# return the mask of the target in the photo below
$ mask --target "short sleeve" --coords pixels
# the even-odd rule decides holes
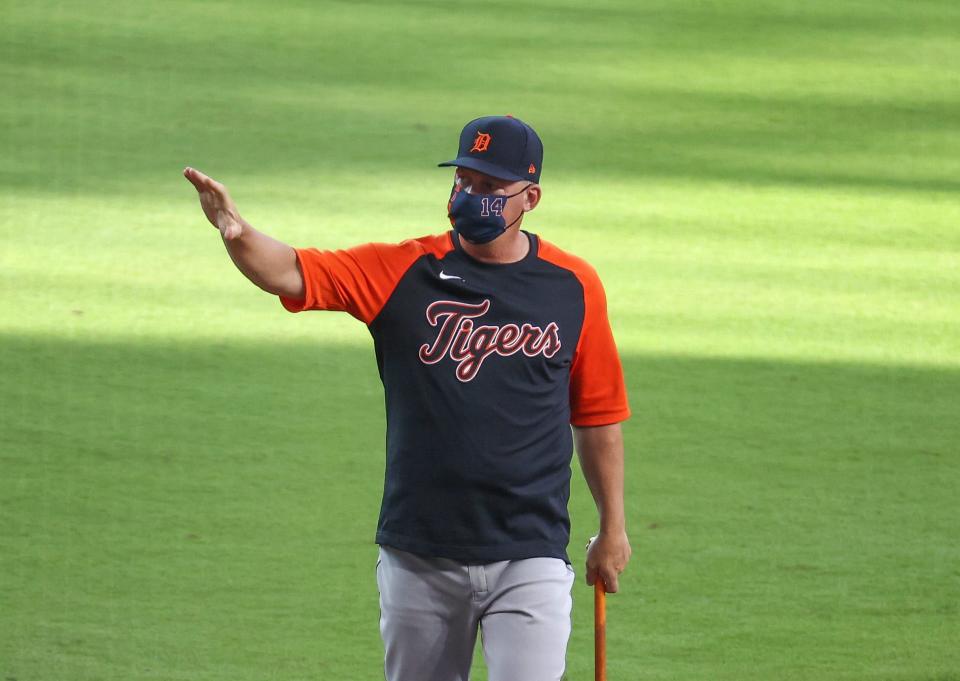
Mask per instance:
[[[599,278],[594,270],[579,272],[584,291],[584,323],[571,367],[570,388],[571,423],[575,426],[596,426],[613,424],[626,420],[630,414],[622,366],[608,319],[605,293]]]
[[[320,250],[313,248],[295,249],[305,283],[305,299],[298,300],[280,296],[280,302],[288,311],[321,310],[345,311],[368,325],[377,316],[405,272],[423,252],[416,241],[411,240],[396,244],[369,243],[343,250]]]

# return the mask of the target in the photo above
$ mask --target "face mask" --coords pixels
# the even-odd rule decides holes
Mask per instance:
[[[508,226],[502,216],[507,200],[524,192],[531,184],[513,195],[470,194],[459,182],[455,182],[448,205],[448,216],[456,232],[472,243],[477,244],[487,243],[497,238],[522,217],[522,213]]]

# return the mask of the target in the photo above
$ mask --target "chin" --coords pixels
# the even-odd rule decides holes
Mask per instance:
[[[477,246],[486,246],[495,243],[497,240],[502,238],[506,232],[499,235],[493,239],[486,241],[482,242],[478,242],[471,239],[462,233],[459,233],[459,236],[464,240],[472,245]]]

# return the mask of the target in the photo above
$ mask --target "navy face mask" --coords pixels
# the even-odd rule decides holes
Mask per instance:
[[[522,217],[522,213],[508,226],[502,216],[507,200],[524,192],[532,183],[512,195],[476,194],[469,193],[459,183],[455,182],[448,205],[448,216],[456,232],[472,243],[477,244],[487,243],[497,238]]]

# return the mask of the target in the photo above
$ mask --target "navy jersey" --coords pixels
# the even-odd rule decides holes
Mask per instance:
[[[614,424],[629,417],[622,369],[607,318],[604,292],[596,272],[586,262],[524,231],[531,245],[526,258],[509,264],[486,264],[467,255],[452,231],[393,244],[370,243],[344,250],[296,249],[306,288],[305,300],[280,299],[291,313],[311,309],[346,311],[367,325],[372,336],[380,376],[384,386],[387,430],[385,483],[376,542],[415,553],[473,563],[544,556],[566,559],[570,525],[567,509],[573,448],[571,427]]]

